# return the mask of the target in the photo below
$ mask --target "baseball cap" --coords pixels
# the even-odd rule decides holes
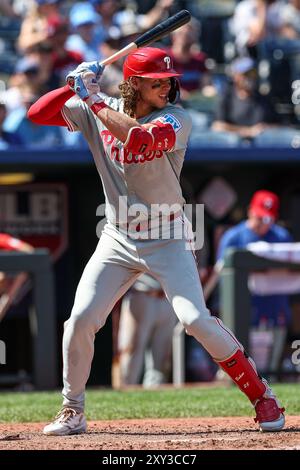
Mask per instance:
[[[95,11],[91,4],[86,2],[80,2],[82,3],[77,3],[71,8],[70,15],[70,22],[73,28],[76,28],[82,25],[87,24],[97,24],[99,20],[99,16]]]
[[[232,72],[236,73],[240,73],[242,74],[246,73],[251,70],[255,69],[255,64],[254,60],[249,57],[242,57],[244,58],[239,58],[235,60],[231,63],[231,68]]]
[[[258,217],[276,219],[278,218],[279,206],[279,200],[278,196],[274,193],[266,190],[260,190],[255,192],[250,202],[249,210]]]

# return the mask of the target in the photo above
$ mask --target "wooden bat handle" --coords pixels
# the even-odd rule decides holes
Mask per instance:
[[[105,66],[110,64],[127,55],[134,50],[137,49],[137,45],[133,42],[132,42],[122,49],[109,57],[100,62],[101,67],[102,66]]]

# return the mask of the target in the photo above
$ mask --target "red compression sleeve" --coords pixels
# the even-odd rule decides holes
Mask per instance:
[[[67,84],[66,86],[59,88],[48,93],[43,96],[36,101],[29,109],[27,113],[27,117],[33,122],[37,124],[46,125],[50,125],[67,126],[65,121],[61,114],[61,110],[66,101],[71,98],[74,94]]]

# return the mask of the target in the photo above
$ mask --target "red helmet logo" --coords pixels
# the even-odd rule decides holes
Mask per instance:
[[[158,48],[144,47],[136,50],[128,55],[124,63],[123,68],[124,79],[127,80],[129,77],[134,76],[149,78],[164,78],[180,76],[173,68],[172,58],[164,51]]]

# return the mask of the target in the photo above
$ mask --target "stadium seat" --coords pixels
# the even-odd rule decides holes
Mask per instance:
[[[292,128],[284,127],[280,128],[276,127],[276,128],[266,130],[259,135],[253,140],[253,144],[257,147],[287,147],[300,148],[300,130]]]
[[[208,147],[228,147],[230,148],[239,146],[241,142],[241,138],[237,134],[228,132],[216,132],[209,130],[205,131],[199,132],[192,132],[189,142],[190,147],[201,147],[199,148]]]

